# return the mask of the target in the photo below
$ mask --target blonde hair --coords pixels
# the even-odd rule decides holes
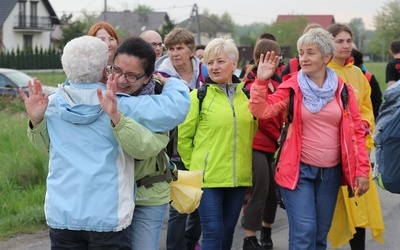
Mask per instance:
[[[237,62],[239,58],[239,52],[233,39],[219,38],[214,38],[213,40],[208,43],[205,49],[204,54],[204,61],[207,62],[210,58],[214,58],[218,56],[221,52],[225,52],[228,55],[232,62]]]

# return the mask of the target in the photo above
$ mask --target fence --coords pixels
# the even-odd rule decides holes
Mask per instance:
[[[44,50],[41,47],[40,49],[36,47],[35,49],[26,50],[22,50],[18,49],[0,54],[0,68],[4,68],[23,69],[62,69],[61,60],[61,53],[54,49],[50,49]]]

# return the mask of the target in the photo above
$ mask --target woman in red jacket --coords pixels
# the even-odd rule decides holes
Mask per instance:
[[[344,82],[327,65],[335,53],[335,46],[332,35],[319,27],[308,31],[298,40],[297,45],[301,70],[290,75],[288,79],[282,83],[274,94],[268,94],[267,90],[270,78],[275,71],[275,65],[278,58],[273,51],[261,56],[256,80],[251,89],[250,110],[256,117],[264,119],[288,112],[290,95],[293,91],[293,120],[289,125],[286,139],[282,147],[275,174],[275,181],[279,186],[286,208],[289,224],[289,249],[327,249],[327,236],[332,220],[339,188],[342,183],[349,186],[350,194],[362,195],[369,189],[369,163],[365,143],[364,132],[361,126],[360,112],[351,85],[344,86]],[[346,103],[341,99],[342,89],[348,89]]]

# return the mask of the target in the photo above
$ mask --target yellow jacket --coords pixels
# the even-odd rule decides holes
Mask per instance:
[[[371,88],[369,83],[365,76],[362,72],[358,67],[354,66],[352,61],[343,66],[338,64],[332,60],[328,65],[328,67],[332,68],[337,74],[344,82],[349,84],[353,87],[355,95],[360,111],[361,115],[361,119],[368,124],[370,130],[370,134],[366,136],[366,144],[368,148],[374,148],[373,139],[371,135],[374,131],[375,127],[373,111],[371,99]]]

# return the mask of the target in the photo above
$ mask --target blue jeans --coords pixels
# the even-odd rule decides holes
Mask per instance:
[[[299,180],[295,190],[291,190],[280,187],[281,194],[286,207],[289,225],[289,250],[299,250],[303,249],[308,250],[323,249],[327,249],[327,235],[331,225],[335,208],[339,188],[341,184],[342,176],[341,164],[330,168],[322,168],[300,163],[300,167]]]
[[[58,229],[50,228],[49,232],[51,243],[51,249],[54,250],[66,249],[89,250],[101,250],[105,249],[116,250],[132,250],[131,241],[131,226],[121,231],[117,232],[106,232],[84,231],[77,231],[65,229]]]
[[[154,206],[136,206],[135,208],[131,225],[131,233],[132,245],[133,249],[159,250],[160,237],[167,207],[169,205],[165,204],[164,205]]]
[[[246,187],[238,187],[234,188],[203,188],[203,193],[200,204],[199,210],[202,228],[202,249],[213,250],[229,250],[231,249],[234,232],[242,206],[246,190]]]

